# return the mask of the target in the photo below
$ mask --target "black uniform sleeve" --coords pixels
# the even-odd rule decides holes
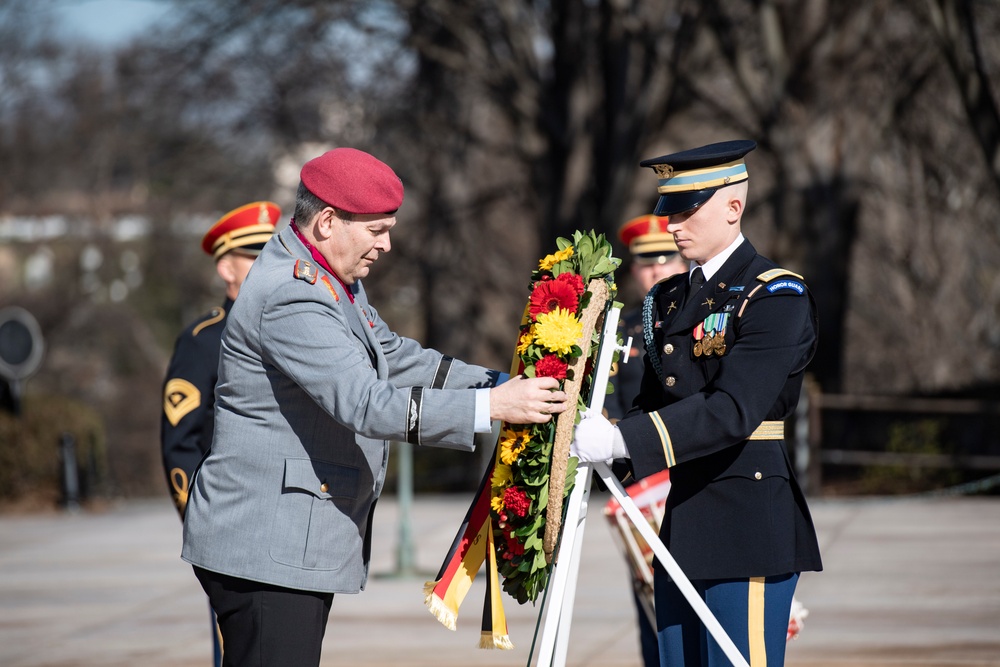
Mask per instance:
[[[210,449],[214,425],[214,390],[217,378],[221,324],[200,330],[195,336],[188,330],[178,338],[168,369],[163,390],[163,409],[161,415],[161,453],[169,491],[182,517],[186,505],[191,478],[202,458]]]

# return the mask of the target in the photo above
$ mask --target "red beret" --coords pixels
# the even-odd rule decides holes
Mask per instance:
[[[630,253],[638,257],[652,256],[670,254],[677,252],[678,248],[672,234],[667,232],[668,216],[659,216],[648,214],[628,220],[619,230],[619,238],[629,249]]]
[[[280,217],[280,209],[277,204],[267,201],[260,201],[243,205],[223,215],[209,230],[202,239],[202,250],[217,259],[231,250],[238,249],[242,252],[255,255],[259,253],[263,246],[273,234],[275,226]]]
[[[403,198],[403,186],[401,180],[390,167],[368,153],[352,148],[335,148],[308,162],[303,166],[300,176],[302,182],[309,191],[325,203],[337,209],[356,214],[387,214],[395,212],[401,205]]]

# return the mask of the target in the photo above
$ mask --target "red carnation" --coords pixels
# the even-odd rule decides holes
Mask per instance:
[[[573,273],[567,272],[559,275],[556,280],[570,285],[573,288],[577,295],[582,295],[585,290],[583,279],[580,275]]]
[[[533,319],[542,313],[547,313],[553,311],[557,308],[562,308],[575,313],[578,306],[578,295],[573,286],[565,281],[539,281],[531,294],[529,311]]]
[[[507,488],[504,492],[503,501],[506,508],[515,514],[520,517],[525,517],[529,509],[531,501],[523,490],[517,487],[512,487]]]
[[[535,371],[536,377],[551,377],[562,380],[566,378],[567,372],[568,364],[557,356],[553,354],[547,354],[535,364]]]

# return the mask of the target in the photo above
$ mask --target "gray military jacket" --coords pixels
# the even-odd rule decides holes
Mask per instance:
[[[192,482],[184,523],[183,560],[210,571],[289,588],[334,593],[356,593],[364,588],[368,573],[372,513],[384,481],[391,440],[472,450],[476,393],[469,388],[493,386],[498,373],[452,359],[393,333],[370,305],[359,281],[349,288],[355,293],[353,305],[340,282],[317,265],[292,229],[286,228],[268,242],[244,282],[222,339],[213,446]]]

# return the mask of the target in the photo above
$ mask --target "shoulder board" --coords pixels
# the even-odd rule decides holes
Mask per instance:
[[[802,280],[803,276],[779,267],[764,272],[757,276],[757,280],[764,282],[769,282],[781,276],[791,276],[800,280]]]
[[[806,288],[802,281],[802,276],[793,272],[780,268],[775,268],[759,275],[757,279],[765,284],[766,291],[772,294],[779,292],[790,291],[801,295],[806,293]]]
[[[744,298],[736,317],[741,318],[751,298],[760,293],[761,287],[769,294],[788,291],[801,295],[806,294],[806,288],[802,280],[802,276],[786,269],[778,267],[759,274],[755,279],[760,282]]]
[[[293,273],[294,277],[311,285],[315,283],[318,277],[318,272],[314,266],[308,261],[297,259],[294,266]]]
[[[192,336],[197,336],[202,330],[223,320],[226,316],[226,310],[220,307],[212,309],[206,316],[206,318],[195,326],[192,330]]]

